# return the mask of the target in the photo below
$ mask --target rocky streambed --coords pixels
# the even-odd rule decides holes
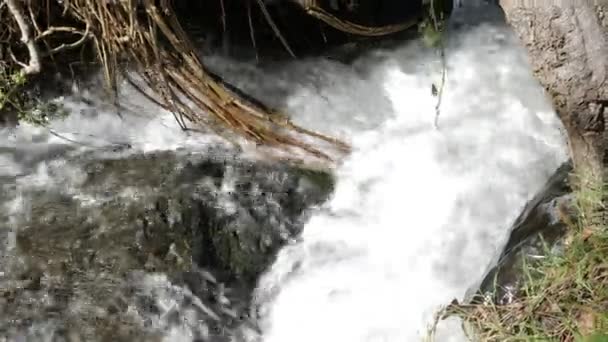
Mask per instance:
[[[257,277],[271,262],[278,248],[296,238],[310,209],[322,203],[330,194],[333,182],[331,174],[278,164],[251,163],[238,159],[229,151],[217,151],[195,154],[177,151],[135,154],[108,153],[101,158],[98,152],[72,156],[65,150],[50,162],[30,161],[36,172],[30,175],[17,176],[14,185],[5,182],[3,220],[10,225],[2,227],[2,257],[0,279],[0,336],[8,341],[146,341],[185,338],[203,341],[227,341],[236,327],[247,321],[249,299]],[[16,157],[28,158],[14,150]]]
[[[218,150],[197,154],[182,151],[127,154],[120,152],[88,153],[71,156],[63,151],[53,161],[39,162],[34,174],[16,177],[16,184],[5,183],[3,221],[11,223],[2,229],[2,273],[0,277],[0,334],[7,341],[49,340],[56,341],[144,341],[185,338],[203,341],[227,341],[246,325],[256,330],[250,311],[251,295],[257,278],[271,263],[278,248],[297,238],[310,210],[320,205],[330,196],[334,182],[331,174],[284,165],[242,161],[229,151]],[[493,293],[495,302],[504,302],[516,294],[512,291],[522,279],[522,259],[530,260],[545,250],[544,242],[557,243],[565,230],[558,211],[570,198],[567,177],[570,164],[561,167],[542,190],[526,207],[516,222],[509,241],[497,264],[481,284],[481,292]]]

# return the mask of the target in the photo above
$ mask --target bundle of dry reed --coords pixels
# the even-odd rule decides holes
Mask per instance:
[[[137,88],[155,102],[175,115],[177,121],[185,130],[189,126],[205,126],[225,136],[231,132],[263,145],[289,149],[299,149],[323,159],[330,159],[329,155],[316,147],[314,143],[304,142],[304,136],[328,143],[345,153],[349,151],[349,146],[340,140],[306,129],[292,123],[287,116],[252,100],[209,72],[191,44],[189,38],[182,28],[169,0],[28,0],[5,0],[0,3],[0,19],[12,15],[12,20],[0,20],[0,38],[9,47],[0,49],[0,53],[9,54],[14,65],[20,66],[23,74],[39,73],[46,57],[51,57],[61,51],[80,47],[89,41],[93,43],[110,88],[116,92],[119,79],[129,78],[130,71],[134,71],[145,81],[145,86]],[[375,36],[390,33],[413,26],[412,22],[384,28],[369,28],[342,21],[326,12],[314,1],[304,1],[300,4],[310,14],[338,29],[353,33]],[[75,37],[72,41],[53,47],[50,38],[57,34],[67,34]],[[75,27],[55,25],[54,17],[75,19]],[[15,55],[10,48],[19,44],[23,53]],[[24,55],[29,58],[29,63],[19,62]],[[260,6],[264,6],[263,1],[258,1]]]

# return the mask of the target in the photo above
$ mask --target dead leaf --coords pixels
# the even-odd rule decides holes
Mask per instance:
[[[584,309],[579,315],[577,320],[577,324],[582,335],[589,335],[594,331],[596,319],[596,313],[588,309]]]

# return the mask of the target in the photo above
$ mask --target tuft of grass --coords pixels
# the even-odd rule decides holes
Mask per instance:
[[[26,78],[24,74],[8,66],[4,63],[0,62],[0,112],[2,116],[11,108],[20,108],[25,100],[21,91],[26,83]]]
[[[69,114],[59,102],[44,101],[38,98],[33,98],[25,89],[28,83],[28,79],[24,73],[20,70],[5,67],[0,67],[0,119],[12,113],[16,114],[17,119],[21,122],[26,122],[34,125],[45,126],[52,118],[63,118]]]
[[[569,225],[569,230],[563,241],[564,248],[561,253],[550,252],[548,245],[544,257],[531,263],[523,265],[525,279],[517,290],[517,295],[509,304],[499,305],[492,301],[493,296],[479,297],[470,304],[462,304],[455,301],[438,313],[435,327],[439,320],[449,317],[459,317],[469,338],[476,341],[565,341],[588,342],[608,342],[608,230],[606,226],[604,201],[606,192],[606,186],[596,186],[586,181],[587,177],[577,177],[578,190],[575,194],[575,214],[572,220],[565,217],[563,221]]]

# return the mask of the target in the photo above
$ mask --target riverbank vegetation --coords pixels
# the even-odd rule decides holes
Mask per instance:
[[[607,178],[605,121],[608,114],[608,79],[604,76],[608,70],[608,32],[607,7],[596,2],[540,6],[525,2],[500,0],[508,22],[527,49],[532,70],[552,100],[555,109],[566,129],[575,175],[570,183],[574,192],[571,210],[564,210],[561,219],[566,226],[566,233],[555,243],[547,243],[543,252],[538,255],[527,255],[521,266],[524,278],[515,288],[505,291],[515,295],[498,304],[495,294],[499,292],[494,285],[494,293],[480,293],[463,303],[454,302],[439,313],[437,318],[458,317],[462,319],[464,328],[473,341],[565,341],[608,342],[608,226],[606,204]],[[594,49],[586,49],[591,43]]]
[[[607,186],[592,186],[587,182],[578,182],[585,185],[575,192],[574,213],[563,211],[564,215],[561,219],[568,225],[568,232],[557,245],[547,246],[545,251],[531,262],[524,263],[521,268],[524,272],[524,279],[519,288],[509,290],[515,295],[507,303],[497,304],[492,294],[479,294],[467,304],[454,302],[443,310],[438,318],[457,317],[462,319],[464,328],[471,340],[476,341],[562,341],[603,342],[608,341],[608,227],[606,226],[604,201],[606,197]]]

